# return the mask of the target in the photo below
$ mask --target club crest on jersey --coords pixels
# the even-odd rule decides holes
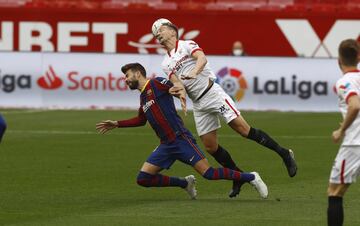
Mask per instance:
[[[150,96],[152,94],[152,90],[151,89],[147,90],[147,94],[146,92],[147,96]]]
[[[351,84],[349,82],[344,85],[340,85],[339,88],[338,92],[340,95],[344,95],[349,91],[350,87]]]
[[[142,107],[144,112],[148,112],[146,111],[156,102],[154,100],[150,100],[146,102]]]

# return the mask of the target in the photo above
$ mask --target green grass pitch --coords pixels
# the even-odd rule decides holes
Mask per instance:
[[[242,112],[244,116],[251,125],[267,132],[283,145],[293,148],[299,169],[296,178],[289,178],[280,158],[274,153],[251,141],[241,138],[226,126],[219,130],[219,142],[228,150],[239,165],[247,171],[258,171],[269,187],[269,198],[262,201],[252,186],[246,184],[237,198],[229,199],[227,195],[231,186],[231,181],[206,181],[190,167],[177,161],[169,171],[163,171],[165,175],[182,176],[193,174],[197,177],[198,200],[191,200],[183,190],[176,188],[142,188],[135,183],[138,171],[152,150],[158,145],[159,141],[149,126],[115,130],[105,135],[96,134],[95,124],[104,119],[124,119],[136,115],[135,111],[63,111],[1,110],[8,123],[8,130],[0,147],[0,225],[22,225],[35,226],[72,225],[76,226],[89,225],[122,225],[126,226],[137,225],[156,226],[167,225],[224,225],[305,226],[326,225],[327,196],[326,192],[329,174],[338,146],[332,143],[330,137],[332,130],[337,127],[340,120],[340,113]],[[345,225],[360,225],[360,185],[353,184],[344,198],[345,218]],[[195,135],[193,118],[191,114],[184,119],[187,126]],[[217,166],[216,162],[207,154],[212,165]]]

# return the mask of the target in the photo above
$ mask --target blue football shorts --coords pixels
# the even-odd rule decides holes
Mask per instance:
[[[147,162],[160,167],[164,169],[169,169],[173,163],[177,160],[189,165],[193,166],[199,161],[206,158],[204,154],[201,150],[196,143],[195,139],[193,137],[186,134],[182,134],[177,137],[174,141],[168,144],[160,144],[151,154],[148,158],[146,162]]]

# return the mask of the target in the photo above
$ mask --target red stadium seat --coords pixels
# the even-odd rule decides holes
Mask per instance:
[[[275,5],[264,5],[260,6],[257,8],[261,11],[280,11],[285,8],[285,6]]]
[[[253,11],[259,9],[261,7],[266,5],[266,3],[262,2],[239,2],[235,3],[235,2],[231,5],[231,9],[235,11]]]
[[[24,6],[27,2],[27,0],[0,0],[0,7],[19,7]]]
[[[310,11],[311,10],[315,12],[330,12],[328,13],[335,12],[337,8],[338,7],[334,4],[318,3],[317,3],[316,4],[312,4],[310,7]]]
[[[126,7],[129,9],[138,10],[147,10],[152,8],[146,3],[129,3],[130,4]]]
[[[164,2],[160,3],[149,3],[149,6],[157,10],[176,10],[178,8],[177,3],[173,2]]]
[[[293,12],[305,12],[309,10],[310,8],[311,7],[307,4],[298,3],[291,5],[287,5],[285,8],[286,11]]]
[[[188,3],[183,3],[179,4],[181,3],[178,4],[178,8],[182,10],[205,10],[205,5],[203,3],[191,2],[186,2]]]
[[[205,10],[216,10],[225,11],[230,10],[230,5],[226,3],[225,4],[220,2],[218,3],[208,3],[205,8],[207,9]]]
[[[109,1],[111,2],[105,2],[102,4],[102,8],[107,9],[122,9],[126,8],[129,4],[128,2],[113,2]]]
[[[294,0],[269,0],[268,3],[269,6],[281,6],[279,7],[284,8],[289,5],[293,5],[294,4]]]

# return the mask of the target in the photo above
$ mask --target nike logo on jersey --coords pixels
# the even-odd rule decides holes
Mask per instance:
[[[168,81],[168,79],[164,78],[160,83],[162,84],[166,84]]]

